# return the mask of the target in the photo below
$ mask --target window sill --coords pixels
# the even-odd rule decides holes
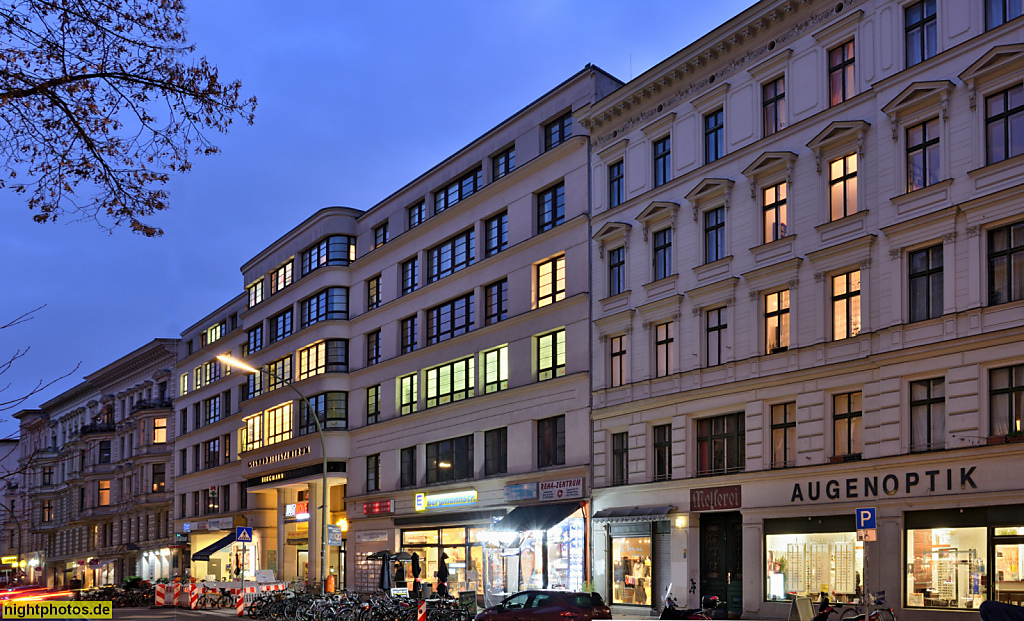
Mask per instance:
[[[833,464],[854,462],[862,460],[862,456],[859,452],[855,454],[835,455],[830,457],[828,462]]]
[[[866,225],[866,220],[869,210],[865,209],[839,219],[816,226],[815,229],[819,233],[822,243],[833,242],[846,238],[862,235],[865,231]]]
[[[678,274],[673,274],[664,278],[643,285],[647,295],[648,299],[676,291],[676,283],[678,279]]]
[[[761,264],[792,255],[797,235],[793,233],[779,239],[756,246],[750,249],[756,263]]]
[[[974,181],[976,192],[989,192],[1019,184],[1020,174],[1012,174],[1011,171],[1022,172],[1018,169],[1024,169],[1024,155],[1020,155],[969,171],[967,175]]]
[[[728,276],[731,269],[732,255],[728,255],[712,262],[694,267],[693,270],[698,282],[715,279],[724,276]]]
[[[631,290],[627,289],[627,290],[600,300],[601,308],[604,313],[611,313],[619,311],[628,306]]]

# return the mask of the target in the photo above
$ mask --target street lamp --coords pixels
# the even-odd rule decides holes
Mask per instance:
[[[267,370],[263,372],[271,373],[278,381],[284,383],[296,393],[306,405],[308,411],[315,421],[321,445],[322,459],[322,504],[323,512],[321,520],[322,529],[321,538],[321,561],[320,565],[321,579],[321,592],[326,592],[327,540],[328,504],[328,491],[327,487],[328,477],[328,468],[326,444],[322,426],[318,414],[304,394],[297,389],[291,380],[283,377],[272,371]],[[262,370],[253,367],[228,355],[218,355],[217,359],[230,366],[249,373],[258,375]]]

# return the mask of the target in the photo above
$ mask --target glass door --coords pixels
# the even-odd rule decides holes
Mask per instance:
[[[1024,605],[1024,571],[1022,571],[1021,563],[1024,559],[1024,537],[1016,537],[1012,538],[1000,538],[994,547],[995,556],[994,595],[995,600],[1000,602],[1017,605]]]

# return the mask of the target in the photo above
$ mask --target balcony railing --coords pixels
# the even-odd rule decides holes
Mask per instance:
[[[91,423],[83,426],[79,429],[79,434],[83,436],[90,434],[109,433],[115,431],[115,425],[110,423]]]
[[[132,413],[145,410],[160,409],[171,409],[173,406],[173,401],[170,399],[151,399],[149,400],[139,401],[134,404],[131,409]]]

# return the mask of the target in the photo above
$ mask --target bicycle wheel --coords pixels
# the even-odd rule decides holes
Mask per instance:
[[[840,615],[839,614],[840,621],[845,621],[856,617],[861,614],[857,608],[853,607],[849,607],[844,609]]]
[[[874,621],[895,621],[895,617],[893,613],[890,609],[882,609],[877,611],[877,615]]]

